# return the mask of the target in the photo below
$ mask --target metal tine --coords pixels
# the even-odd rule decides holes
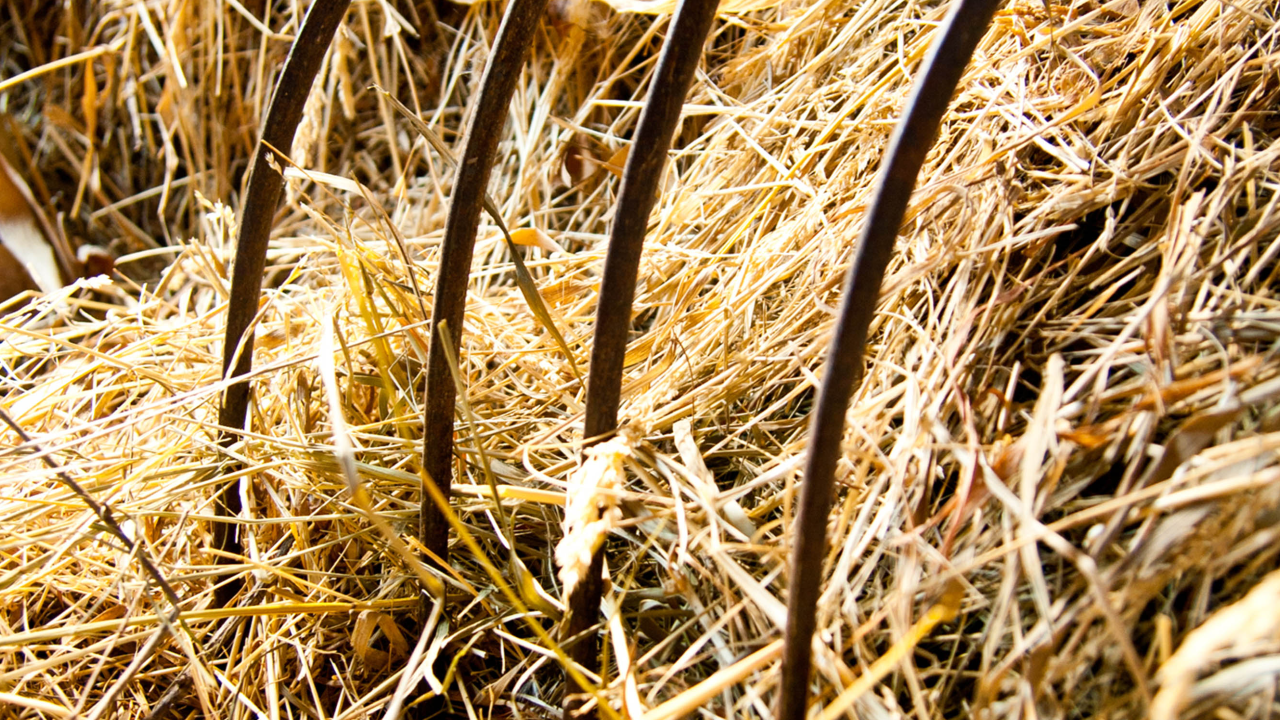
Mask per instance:
[[[1000,0],[958,0],[944,23],[893,137],[880,174],[875,195],[860,236],[856,259],[848,274],[835,333],[828,354],[821,390],[812,420],[807,461],[794,526],[797,530],[790,565],[788,608],[777,720],[804,720],[807,709],[811,663],[811,645],[816,623],[816,605],[821,585],[822,562],[826,555],[826,526],[849,398],[862,379],[868,328],[878,301],[881,284],[918,174],[959,81]]]
[[[226,387],[219,413],[220,444],[225,447],[235,443],[246,424],[254,338],[252,326],[257,314],[269,235],[284,183],[281,173],[269,163],[273,152],[289,152],[312,84],[333,37],[350,4],[350,0],[315,0],[308,10],[276,84],[262,128],[259,142],[250,166],[233,267],[223,352],[223,379],[239,378]],[[219,563],[226,563],[243,552],[234,522],[220,521],[213,525],[213,546],[220,552]],[[216,514],[221,517],[235,517],[241,512],[240,495],[230,482],[219,491],[216,500]],[[241,582],[233,578],[217,586],[213,606],[226,607],[238,592]]]
[[[718,6],[718,0],[682,0],[676,11],[651,82],[648,98],[640,116],[623,176],[600,289],[589,374],[583,438],[587,444],[597,443],[616,431],[623,366],[637,276],[646,231],[670,145]],[[591,631],[600,615],[602,548],[594,553],[587,574],[570,593],[564,639],[578,638],[565,649],[575,663],[589,668],[599,655],[598,638]],[[581,711],[582,695],[570,692],[571,681],[566,676],[565,717],[594,718],[594,710]]]
[[[423,466],[427,481],[435,484],[442,497],[448,498],[452,479],[453,438],[456,391],[442,342],[448,342],[456,354],[460,346],[467,290],[479,216],[485,200],[489,176],[514,89],[547,0],[510,0],[485,68],[481,88],[466,131],[461,158],[457,164],[434,294],[428,361],[424,417]],[[448,523],[439,508],[424,497],[420,511],[419,536],[425,547],[446,563],[448,554]]]

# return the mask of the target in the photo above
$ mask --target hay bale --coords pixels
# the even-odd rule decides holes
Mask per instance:
[[[216,446],[220,345],[236,197],[273,75],[301,16],[230,5],[105,3],[87,10],[6,16],[0,64],[19,83],[0,82],[20,174],[78,237],[119,251],[117,283],[51,294],[2,319],[3,410],[33,441],[5,429],[1,456],[0,699],[6,715],[59,717],[114,705],[116,717],[149,718],[160,704],[182,717],[366,716],[388,706],[408,658],[440,659],[426,684],[477,714],[541,716],[559,704],[560,674],[546,641],[561,590],[553,560],[565,484],[578,460],[583,389],[522,300],[496,228],[481,226],[460,369],[470,389],[459,429],[453,574],[432,579],[447,589],[449,611],[417,615],[421,565],[411,539],[418,503],[423,310],[408,273],[428,288],[450,188],[441,161],[368,86],[379,82],[453,140],[477,84],[499,7],[441,8],[450,29],[436,31],[430,4],[356,4],[317,84],[268,264],[273,276],[259,322],[251,432],[226,451]],[[816,700],[825,707],[878,668],[888,673],[852,704],[861,716],[1103,717],[1260,715],[1274,691],[1277,464],[1277,152],[1275,9],[1263,1],[1167,5],[1121,1],[1065,5],[1020,1],[1005,6],[977,52],[921,177],[882,295],[867,376],[852,405],[819,617]],[[780,636],[797,462],[839,290],[880,157],[943,8],[935,4],[788,2],[723,17],[714,33],[648,238],[622,410],[630,428],[607,553],[605,700],[616,713],[639,717],[721,671],[749,669],[704,700],[718,716],[768,716],[778,666],[757,652]],[[491,187],[509,222],[550,239],[525,257],[583,366],[616,177],[668,19],[571,4],[555,8],[520,83]],[[109,508],[182,599],[179,627],[163,631],[169,605],[58,472]],[[230,481],[244,497],[245,564],[217,566],[208,542],[213,493]],[[230,567],[249,579],[234,608],[210,609],[211,585]],[[916,633],[930,615],[953,580],[963,583],[955,619]],[[336,450],[346,444],[373,517],[349,496]],[[520,566],[543,594],[502,592]],[[407,267],[372,202],[382,207],[407,242]]]

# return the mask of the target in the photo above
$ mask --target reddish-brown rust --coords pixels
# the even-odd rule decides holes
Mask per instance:
[[[849,398],[863,376],[866,335],[878,301],[882,281],[917,176],[961,76],[990,21],[999,0],[959,0],[941,29],[885,157],[876,192],[860,236],[856,259],[849,272],[836,330],[829,350],[817,407],[812,418],[808,454],[797,515],[790,567],[788,610],[777,719],[804,720],[808,704],[812,638],[816,627],[816,604],[821,586],[823,561],[826,556],[826,526]]]
[[[583,436],[588,444],[597,442],[616,430],[624,358],[643,242],[670,145],[718,5],[718,0],[682,0],[673,18],[632,143],[633,149],[626,163],[602,279],[590,367]],[[591,670],[599,654],[597,636],[591,632],[597,621],[601,597],[602,550],[595,553],[586,576],[570,596],[563,637],[576,639],[566,650],[571,660]],[[566,675],[565,717],[593,718],[595,712],[578,712],[582,704],[582,695],[571,692],[572,682]]]
[[[439,264],[432,315],[425,402],[423,467],[429,482],[434,482],[444,497],[448,497],[452,478],[453,433],[456,392],[441,341],[448,341],[455,351],[460,347],[467,289],[478,222],[494,157],[514,89],[547,0],[511,0],[503,18],[482,78],[480,93],[467,128],[462,155],[457,166]],[[441,558],[447,559],[448,525],[441,511],[424,496],[421,506],[419,533],[424,546]],[[448,332],[444,338],[439,328],[443,321]]]
[[[239,378],[227,386],[219,413],[219,424],[224,428],[220,441],[225,446],[234,443],[245,426],[249,396],[248,374],[251,368],[254,337],[251,326],[258,310],[267,247],[272,223],[283,189],[283,178],[268,162],[272,148],[285,152],[289,151],[314,79],[334,34],[350,4],[350,0],[315,0],[306,14],[275,88],[261,132],[261,138],[251,162],[233,267],[222,368],[224,379]],[[219,562],[231,562],[242,550],[235,523],[219,521],[213,525],[213,545],[220,553]],[[240,496],[233,484],[227,482],[216,497],[216,514],[222,517],[233,517],[240,513]],[[228,579],[215,590],[215,607],[224,607],[240,589],[238,580]]]

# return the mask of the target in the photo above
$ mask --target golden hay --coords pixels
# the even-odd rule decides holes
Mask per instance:
[[[10,160],[75,237],[116,248],[123,276],[36,300],[0,320],[1,407],[35,442],[0,432],[0,717],[147,717],[166,707],[170,717],[382,718],[412,664],[461,716],[542,717],[557,711],[563,679],[547,637],[563,591],[554,562],[566,485],[579,462],[583,387],[522,300],[496,228],[481,226],[461,360],[471,411],[460,415],[454,540],[447,606],[420,617],[416,525],[425,319],[407,274],[430,288],[452,176],[371,84],[384,86],[454,142],[499,20],[500,7],[376,2],[356,2],[322,71],[292,158],[299,166],[269,254],[270,281],[258,329],[251,431],[225,451],[216,445],[221,343],[236,198],[274,76],[302,17],[299,3],[103,1],[98,3],[9,3],[0,19],[0,99]],[[851,406],[818,625],[816,704],[850,706],[862,717],[1265,717],[1274,711],[1278,652],[1280,308],[1275,298],[1280,190],[1280,38],[1274,2],[1010,2],[976,54],[923,172],[881,298],[867,377]],[[607,549],[604,700],[623,717],[667,718],[700,705],[707,717],[772,716],[797,464],[841,285],[882,152],[945,3],[794,1],[719,20],[694,89],[647,242],[622,412],[632,438]],[[585,369],[601,260],[622,156],[669,20],[569,2],[554,6],[518,89],[490,189],[512,227],[535,227],[559,247],[527,248],[528,264]],[[45,460],[110,507],[183,600],[177,635],[164,631],[165,599]],[[213,494],[228,481],[244,496],[244,563],[218,566],[209,548]],[[234,570],[249,580],[234,608],[210,610],[211,586]],[[371,200],[388,213],[415,259],[407,269]],[[337,450],[352,458],[368,505],[350,496]],[[505,593],[494,583],[516,571],[526,593]],[[491,472],[503,499],[498,513],[485,475]]]

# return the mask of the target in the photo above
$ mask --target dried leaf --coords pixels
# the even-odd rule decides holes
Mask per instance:
[[[371,642],[374,629],[382,624],[379,618],[385,615],[379,612],[366,610],[358,614],[355,627],[352,633],[351,642],[356,655],[366,666],[379,669],[387,667],[391,658],[391,654],[373,647]],[[399,638],[403,644],[403,637]]]
[[[535,228],[520,228],[510,232],[511,241],[517,245],[542,248],[549,253],[553,253],[558,251],[563,252],[563,250],[545,233]]]
[[[607,162],[603,163],[601,167],[621,180],[631,145],[624,145],[612,154]]]
[[[45,231],[46,224],[32,200],[26,185],[0,155],[0,242],[5,252],[0,255],[0,296],[6,299],[26,290],[37,289],[43,292],[53,292],[64,285],[55,248]]]

